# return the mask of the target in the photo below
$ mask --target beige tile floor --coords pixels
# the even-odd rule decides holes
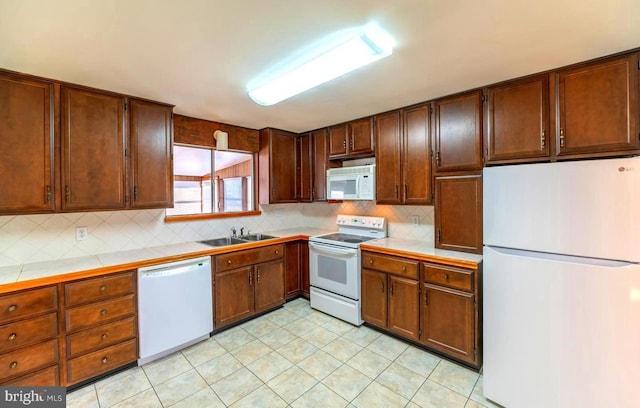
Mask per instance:
[[[482,397],[482,376],[470,370],[442,359],[425,351],[363,326],[355,327],[310,308],[308,300],[297,299],[266,315],[216,335],[205,341],[143,366],[130,369],[67,394],[68,408],[129,407],[135,408],[170,407],[196,408],[239,407],[425,407],[462,407],[471,408],[496,406]]]

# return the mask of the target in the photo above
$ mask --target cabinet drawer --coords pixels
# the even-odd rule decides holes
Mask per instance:
[[[136,339],[134,339],[70,360],[67,366],[68,374],[67,378],[69,383],[72,384],[99,375],[103,373],[135,361],[138,357]]]
[[[134,316],[126,319],[103,325],[74,334],[67,337],[67,350],[68,356],[72,358],[93,350],[100,349],[120,342],[131,338],[136,337],[136,325]]]
[[[284,245],[271,245],[271,246],[235,252],[227,254],[216,256],[216,272],[224,271],[246,266],[283,258],[284,251]]]
[[[362,267],[376,270],[412,279],[418,279],[418,268],[419,262],[414,260],[374,254],[373,253],[363,252],[362,255]]]
[[[16,322],[0,326],[0,353],[50,338],[57,336],[57,313],[53,312],[46,315]]]
[[[436,265],[424,263],[424,269],[425,273],[424,277],[424,281],[438,285],[471,292],[473,289],[473,270]]]
[[[60,384],[59,379],[59,365],[54,365],[35,372],[6,382],[1,385],[5,386],[56,386]]]
[[[123,297],[107,301],[87,305],[74,308],[66,311],[66,328],[67,332],[72,332],[98,324],[123,318],[134,314],[136,309],[135,306],[135,295],[129,295]]]
[[[56,288],[53,286],[6,295],[0,297],[0,323],[32,315],[46,312],[56,310],[57,306],[57,299]]]
[[[37,344],[14,351],[5,353],[0,356],[0,380],[12,377],[16,377],[36,369],[57,363],[58,361],[58,343],[56,339],[46,342]]]
[[[96,278],[65,284],[65,301],[67,306],[73,306],[85,303],[98,301],[131,293],[134,291],[134,283],[135,275],[133,271],[126,273]]]

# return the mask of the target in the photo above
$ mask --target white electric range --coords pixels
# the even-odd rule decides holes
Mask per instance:
[[[356,325],[362,325],[360,296],[361,292],[361,268],[360,243],[386,237],[386,220],[382,217],[376,217],[345,215],[338,215],[336,223],[339,232],[310,237],[309,241],[310,299],[311,307]]]

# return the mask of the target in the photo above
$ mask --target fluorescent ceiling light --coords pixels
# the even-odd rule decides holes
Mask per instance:
[[[336,46],[321,54],[315,58],[287,72],[252,90],[248,93],[252,100],[261,105],[268,106],[272,105],[373,62],[392,54],[392,42],[389,36],[375,26],[370,26],[367,30],[358,35],[344,39]]]

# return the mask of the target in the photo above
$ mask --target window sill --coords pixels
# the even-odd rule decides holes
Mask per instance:
[[[238,217],[254,216],[261,215],[261,211],[258,210],[254,211],[233,212],[225,213],[198,214],[185,215],[165,216],[165,223],[175,222],[190,221],[225,218]]]

